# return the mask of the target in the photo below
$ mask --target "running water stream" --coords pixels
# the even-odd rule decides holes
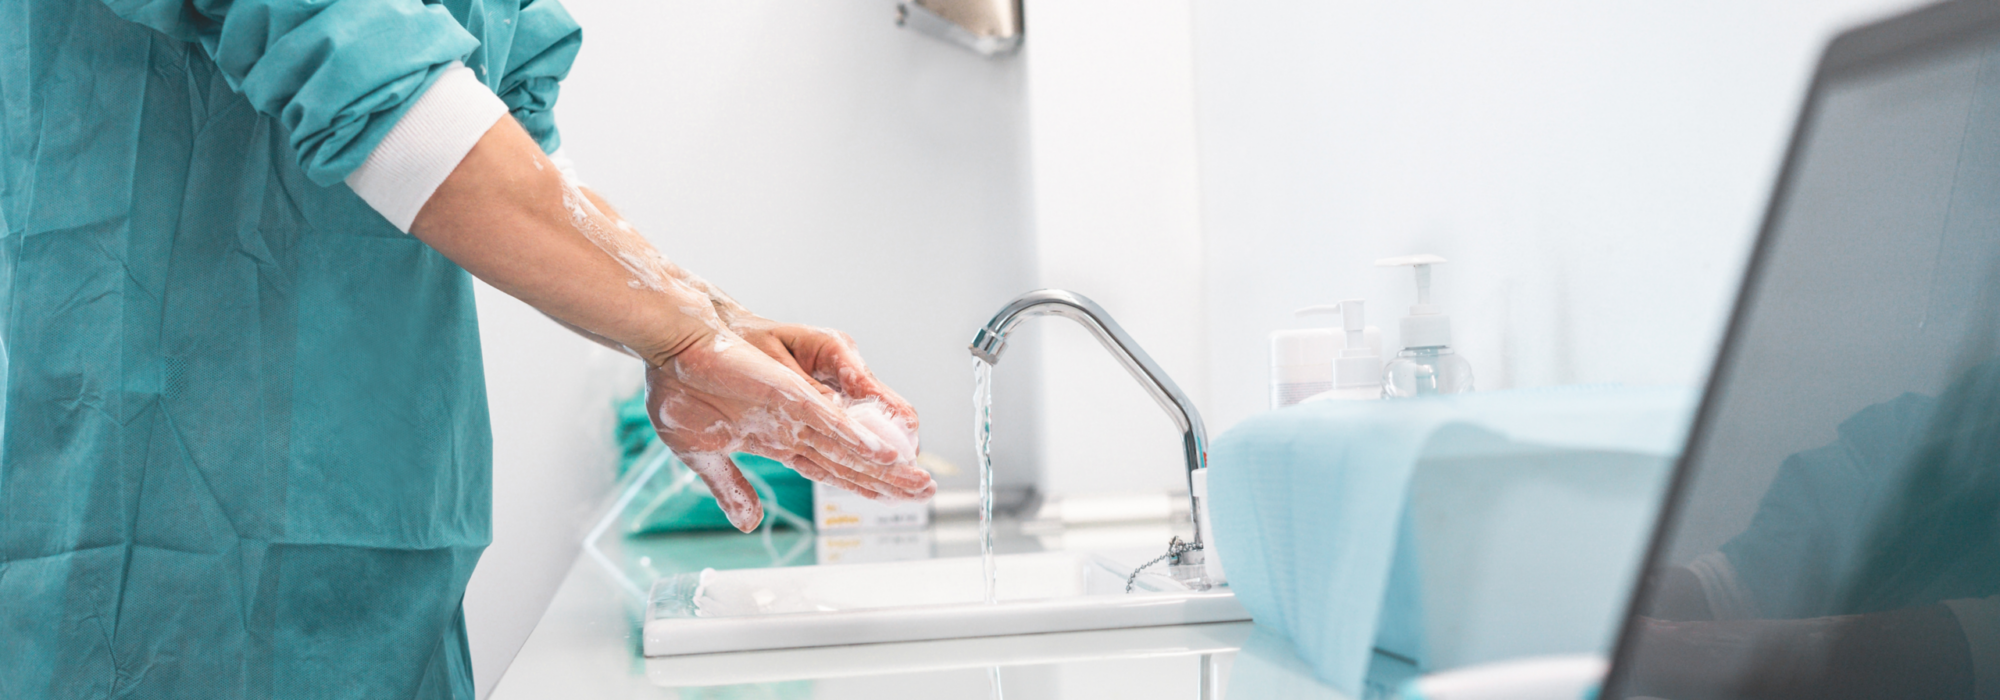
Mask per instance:
[[[975,390],[973,395],[975,448],[977,453],[979,474],[980,521],[979,536],[983,561],[984,587],[984,601],[989,604],[996,603],[996,575],[993,548],[993,470],[991,460],[991,388],[992,365],[975,357],[973,363]]]

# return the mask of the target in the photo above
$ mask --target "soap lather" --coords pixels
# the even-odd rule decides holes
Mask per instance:
[[[1430,294],[1431,266],[1448,262],[1444,258],[1429,253],[1376,260],[1374,264],[1379,267],[1411,267],[1414,271],[1417,288],[1417,302],[1399,322],[1400,336],[1404,349],[1384,368],[1383,391],[1386,398],[1405,398],[1473,391],[1473,374],[1469,363],[1452,349],[1450,318],[1440,307],[1432,303]]]

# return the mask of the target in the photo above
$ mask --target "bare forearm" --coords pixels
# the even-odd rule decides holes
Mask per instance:
[[[738,302],[719,287],[678,265],[667,261],[664,272],[707,296],[719,318],[729,327],[738,328],[747,323],[768,322]],[[617,209],[590,188],[581,186],[582,193],[602,212],[612,219],[613,225],[621,231],[632,231],[631,226]]]
[[[613,219],[563,179],[534,142],[512,120],[503,119],[489,131],[424,205],[411,227],[412,233],[481,279],[571,327],[626,349],[656,366],[722,329],[707,295],[679,280],[678,271],[639,236]]]
[[[922,498],[936,488],[928,476],[908,463],[915,456],[856,424],[781,347],[753,346],[724,323],[716,299],[725,296],[665,259],[606,204],[567,180],[511,118],[493,126],[426,202],[409,228],[413,234],[479,278],[523,301],[585,337],[634,354],[646,362],[647,411],[661,440],[702,477],[735,526],[748,532],[763,518],[756,493],[732,463],[732,453],[748,452],[780,460],[812,478],[884,498]],[[723,301],[722,308],[737,309],[733,301]]]
[[[611,350],[639,359],[644,360],[638,352],[624,345],[555,317],[543,314],[556,324],[585,339]]]

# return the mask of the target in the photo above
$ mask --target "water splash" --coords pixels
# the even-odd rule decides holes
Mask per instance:
[[[975,389],[973,394],[975,450],[977,454],[979,474],[980,519],[979,536],[983,561],[984,587],[984,601],[989,604],[996,603],[996,575],[993,548],[992,522],[993,516],[993,472],[991,460],[991,383],[992,365],[981,359],[974,357],[973,364]]]

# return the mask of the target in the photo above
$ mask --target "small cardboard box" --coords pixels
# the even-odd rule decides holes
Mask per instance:
[[[813,487],[815,526],[818,532],[844,532],[889,529],[906,529],[927,527],[931,520],[931,501],[878,501],[835,487],[815,483]]]

